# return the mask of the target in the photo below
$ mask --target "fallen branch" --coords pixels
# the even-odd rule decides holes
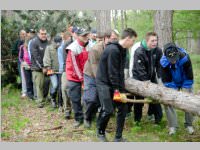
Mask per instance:
[[[46,131],[55,130],[62,129],[63,126],[59,126],[57,127],[50,128],[48,129],[40,129],[29,132],[30,133],[37,132]]]

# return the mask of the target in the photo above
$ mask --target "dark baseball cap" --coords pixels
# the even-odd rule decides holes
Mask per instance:
[[[170,62],[174,62],[178,60],[179,58],[179,52],[175,44],[173,43],[166,43],[168,44],[164,45],[164,53],[167,58]]]
[[[36,31],[35,30],[31,28],[32,29],[28,29],[27,32],[28,33],[36,33]]]
[[[62,37],[60,36],[56,36],[54,37],[54,41],[56,44],[60,44],[62,41]]]
[[[76,32],[78,28],[79,27],[73,26],[72,29],[72,33]]]
[[[78,36],[82,36],[86,35],[90,33],[87,29],[82,28],[78,28],[75,32]]]

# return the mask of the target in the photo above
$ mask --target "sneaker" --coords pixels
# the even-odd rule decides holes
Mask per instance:
[[[44,104],[40,103],[36,106],[39,108],[43,108],[44,106]]]
[[[70,118],[71,114],[70,116],[71,113],[70,112],[66,112],[65,115],[65,119],[69,120],[71,117]]]
[[[61,106],[59,106],[58,111],[60,113],[64,112],[63,111],[63,107]]]
[[[127,139],[126,139],[122,137],[120,138],[116,138],[112,141],[115,142],[128,142]]]
[[[155,120],[154,115],[147,115],[147,119],[150,121],[154,121]]]
[[[170,127],[169,130],[169,135],[174,135],[176,132],[176,128],[174,127]]]
[[[189,126],[186,128],[189,134],[193,134],[194,132],[194,130],[192,126]]]
[[[56,104],[53,100],[51,103],[52,108],[56,108]]]
[[[21,97],[23,99],[27,98],[26,94],[22,94]]]
[[[90,121],[84,120],[84,127],[86,128],[90,128],[91,126],[91,125]]]
[[[73,125],[75,127],[73,128],[78,128],[82,123],[82,121],[75,121]]]
[[[106,138],[105,134],[101,134],[97,133],[97,137],[100,142],[108,142],[107,138]]]

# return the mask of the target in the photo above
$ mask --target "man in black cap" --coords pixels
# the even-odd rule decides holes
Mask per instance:
[[[179,91],[180,90],[191,93],[193,90],[193,75],[192,64],[190,58],[185,49],[181,48],[180,48],[173,43],[169,43],[164,46],[164,54],[161,59],[160,62],[161,66],[161,75],[162,81],[165,86],[169,88],[172,88]],[[175,111],[172,106],[166,106],[165,109],[168,121],[169,127],[169,135],[171,135],[175,134],[178,126],[177,116]],[[185,112],[185,126],[189,134],[193,134],[194,130],[192,126],[193,117],[191,113]]]
[[[83,81],[83,70],[85,63],[88,58],[88,53],[89,49],[87,45],[88,43],[89,37],[89,33],[86,29],[80,28],[76,29],[77,39],[65,49],[69,50],[68,51],[66,62],[66,75],[68,82],[68,94],[70,99],[72,103],[72,107],[74,112],[74,118],[75,120],[74,127],[79,127],[83,122],[83,114],[81,102],[81,88]]]

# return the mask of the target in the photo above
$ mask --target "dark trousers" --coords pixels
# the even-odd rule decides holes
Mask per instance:
[[[34,94],[33,91],[33,87],[32,76],[32,72],[33,71],[29,70],[24,69],[25,81],[26,81],[27,95],[29,98],[33,99]]]
[[[63,106],[62,91],[61,84],[61,80],[62,74],[58,74],[58,104],[59,108],[61,106]]]
[[[85,119],[88,121],[92,121],[92,120],[95,116],[97,112],[100,105],[98,104],[100,103],[92,102],[86,102],[85,115]]]
[[[49,76],[46,76],[45,74],[44,80],[43,93],[44,98],[47,98],[49,91],[50,84],[51,82]]]
[[[163,115],[161,105],[159,104],[149,104],[148,115],[152,115],[153,114],[155,118],[155,123],[159,123],[161,120]],[[144,105],[143,103],[138,103],[134,104],[134,120],[140,122],[142,117],[142,109]],[[144,99],[143,97],[137,96],[136,95],[136,99]]]
[[[97,89],[101,106],[101,111],[98,118],[97,123],[97,129],[100,135],[101,134],[105,134],[105,130],[109,121],[110,117],[113,112],[114,108],[113,107],[113,92],[110,88],[109,86],[102,84],[97,82]],[[115,102],[115,104],[118,110],[117,114],[116,127],[116,133],[115,137],[117,138],[121,138],[122,136],[123,129],[125,121],[125,119],[127,111],[127,105],[124,103]]]
[[[83,112],[81,102],[81,82],[78,82],[68,81],[69,86],[68,90],[68,94],[70,99],[72,103],[72,107],[74,112],[74,117],[76,121],[78,121],[82,122],[83,120]]]

